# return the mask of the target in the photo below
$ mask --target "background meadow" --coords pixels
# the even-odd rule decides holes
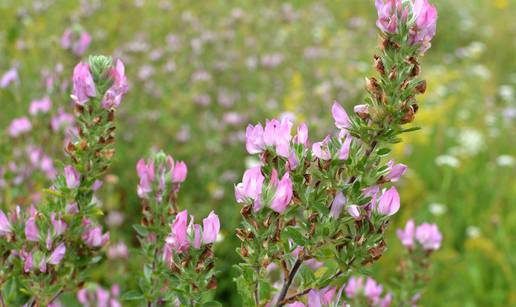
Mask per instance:
[[[134,250],[138,245],[132,224],[139,223],[141,209],[136,193],[136,161],[151,151],[162,149],[188,164],[189,174],[180,194],[181,205],[201,217],[213,210],[221,217],[223,237],[215,246],[219,271],[218,299],[239,307],[232,266],[238,259],[233,231],[239,222],[239,205],[235,202],[233,188],[250,161],[245,159],[244,132],[247,124],[286,114],[298,121],[310,122],[311,140],[321,139],[333,123],[329,109],[335,99],[350,109],[365,96],[364,77],[373,74],[372,56],[378,44],[374,1],[352,0],[302,0],[280,1],[212,0],[49,1],[0,0],[0,76],[12,68],[17,68],[18,78],[0,90],[0,207],[4,210],[10,204],[35,205],[52,177],[51,167],[35,167],[29,151],[35,147],[53,160],[62,157],[67,113],[72,113],[69,84],[74,64],[93,53],[112,55],[125,61],[131,88],[118,112],[117,158],[97,195],[106,213],[104,221],[112,233],[108,257],[92,275],[92,280],[107,288],[118,282],[123,292],[136,287],[136,280],[130,277],[141,266]],[[423,297],[422,306],[516,306],[516,19],[516,2],[508,0],[434,0],[439,12],[438,33],[422,62],[423,76],[428,82],[428,90],[422,98],[416,123],[422,130],[405,135],[404,142],[394,148],[396,159],[411,169],[398,185],[402,200],[402,208],[390,230],[389,251],[371,270],[377,280],[388,284],[403,250],[395,235],[395,228],[400,227],[413,215],[418,222],[429,221],[437,223],[444,235],[443,248],[434,255],[433,277]],[[83,55],[78,56],[61,46],[62,35],[68,28],[91,33],[91,43]],[[28,116],[32,123],[31,133],[15,138],[8,135],[11,120]],[[28,115],[31,102],[46,97],[52,101],[51,113]],[[71,305],[75,302],[72,296],[62,298]],[[59,117],[62,125],[51,126]],[[62,167],[55,160],[52,165],[56,169]]]

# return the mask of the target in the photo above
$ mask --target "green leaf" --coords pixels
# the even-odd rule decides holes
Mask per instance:
[[[382,148],[378,150],[377,153],[378,156],[384,156],[391,152],[391,149],[389,148]]]
[[[291,227],[286,227],[282,234],[283,235],[284,234],[293,240],[297,245],[304,246],[306,242],[306,238],[295,228]]]
[[[144,298],[143,294],[136,290],[132,290],[123,294],[120,298],[120,300],[125,301],[140,300],[144,299]]]
[[[135,224],[134,223],[133,228],[140,236],[145,237],[149,234],[148,233],[147,229],[142,226],[138,224]]]

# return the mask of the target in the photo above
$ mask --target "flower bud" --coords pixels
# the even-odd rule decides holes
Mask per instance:
[[[65,177],[66,185],[69,189],[74,189],[79,187],[80,183],[80,174],[74,167],[69,165],[64,168],[64,173]]]

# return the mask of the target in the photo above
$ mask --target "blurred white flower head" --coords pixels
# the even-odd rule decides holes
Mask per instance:
[[[509,155],[501,155],[497,157],[496,162],[498,166],[503,167],[511,167],[515,165],[515,160],[513,156]]]
[[[467,236],[471,238],[475,238],[479,237],[481,233],[479,228],[475,226],[468,226],[466,230],[466,232]]]
[[[435,161],[436,165],[441,166],[449,166],[453,168],[455,168],[459,167],[460,163],[460,161],[455,157],[451,155],[441,155],[437,157],[436,157]]]
[[[429,210],[433,215],[438,216],[442,215],[447,212],[447,206],[443,204],[439,203],[431,203],[429,206]]]

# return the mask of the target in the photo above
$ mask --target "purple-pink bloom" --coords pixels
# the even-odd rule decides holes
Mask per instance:
[[[21,134],[28,132],[32,129],[32,125],[28,118],[24,117],[13,119],[9,127],[9,134],[10,136],[15,138],[19,136]]]
[[[186,209],[177,214],[174,222],[171,228],[172,231],[166,239],[166,241],[169,245],[175,252],[180,253],[184,252],[188,249],[189,245],[187,230],[188,228],[188,213]]]
[[[346,204],[347,200],[343,193],[340,190],[335,196],[335,197],[332,203],[330,213],[330,217],[335,218],[333,219],[338,219],[345,204]]]
[[[256,126],[248,125],[246,129],[246,148],[249,154],[256,154],[262,152],[265,148],[265,144],[263,138],[264,130],[261,124],[257,124]]]
[[[264,145],[269,146],[275,146],[276,153],[281,156],[287,158],[289,154],[290,148],[292,122],[285,116],[280,123],[277,119],[274,119],[267,121],[264,129],[263,138]]]
[[[66,185],[69,189],[74,189],[79,187],[80,183],[80,174],[73,166],[69,165],[64,168],[64,173],[65,177]]]
[[[29,272],[33,267],[33,257],[32,252],[31,252],[24,255],[22,255],[22,257],[24,261],[24,272]]]
[[[52,253],[49,258],[48,261],[49,264],[55,265],[59,264],[64,257],[66,252],[66,247],[64,243],[62,243],[58,245]]]
[[[284,212],[291,200],[293,195],[293,185],[288,172],[283,175],[282,179],[278,182],[275,194],[272,200],[271,205],[271,209],[279,213]]]
[[[117,108],[120,104],[123,97],[128,91],[128,86],[127,79],[125,75],[125,67],[122,61],[118,59],[116,63],[115,67],[110,69],[110,74],[113,80],[113,84],[106,92],[103,98],[102,107],[106,109],[110,109]]]
[[[109,232],[102,234],[102,226],[91,227],[91,222],[86,218],[83,222],[83,226],[85,230],[82,235],[82,238],[88,246],[94,248],[98,248],[103,246],[108,243],[110,237]]]
[[[35,115],[39,113],[48,113],[51,108],[52,104],[52,103],[49,97],[44,97],[43,99],[39,100],[33,100],[29,108],[29,113],[34,116]]]
[[[346,136],[339,153],[339,159],[342,160],[347,160],[349,156],[350,146],[351,146],[351,142],[353,138],[350,134],[346,135]]]
[[[355,219],[359,219],[360,217],[360,211],[358,206],[356,205],[350,205],[347,209],[348,214]]]
[[[155,172],[154,161],[152,160],[146,165],[145,160],[141,159],[137,163],[136,168],[137,174],[139,178],[139,183],[137,187],[137,193],[140,198],[147,198],[148,193],[152,192],[152,181],[154,180]]]
[[[335,124],[337,128],[342,129],[346,129],[350,127],[349,117],[347,113],[344,109],[338,102],[334,102],[334,103],[332,107],[332,115],[335,121]]]
[[[176,162],[172,172],[172,182],[175,183],[180,183],[185,181],[187,174],[187,165],[182,161],[178,161],[180,162]]]
[[[436,33],[436,25],[438,16],[436,7],[432,5],[426,0],[415,0],[413,6],[413,18],[415,18],[415,24],[411,30],[410,37],[411,43],[416,44],[421,44],[421,52],[425,52],[430,46],[430,42]]]
[[[303,123],[298,127],[297,131],[297,135],[294,138],[294,143],[301,144],[305,146],[309,145],[308,144],[308,128],[306,124],[304,123]]]
[[[371,278],[367,278],[367,280],[364,287],[364,295],[367,297],[376,304],[379,300],[382,292],[383,291],[383,287],[374,280]]]
[[[26,238],[29,241],[38,242],[39,240],[39,233],[35,218],[35,216],[30,216],[27,220],[25,224],[25,228],[24,230]]]
[[[441,247],[442,235],[439,230],[436,224],[424,223],[417,227],[415,236],[417,241],[422,245],[423,249],[429,251],[433,250],[437,250]]]
[[[323,141],[314,143],[312,146],[312,151],[314,155],[318,158],[322,160],[330,160],[331,158],[331,154],[329,148],[329,141],[330,139],[328,135]]]
[[[88,101],[90,97],[96,97],[96,89],[94,81],[92,76],[90,72],[89,65],[81,62],[75,66],[73,73],[73,88],[72,93],[74,97],[75,102],[82,105]]]
[[[0,88],[5,88],[11,84],[12,83],[17,83],[19,82],[19,78],[17,69],[13,67],[5,73],[4,74],[1,79],[0,82]]]
[[[388,167],[390,171],[389,172],[386,176],[386,179],[391,180],[389,181],[395,182],[399,180],[405,173],[407,169],[407,166],[403,164],[400,163],[395,165],[393,160],[390,160],[387,164]]]
[[[369,114],[369,108],[367,104],[362,104],[358,105],[355,105],[354,108],[354,112],[360,116],[361,117],[363,117]]]
[[[220,222],[218,217],[212,210],[208,216],[207,218],[203,219],[203,233],[202,240],[204,244],[209,244],[215,242],[217,238],[217,236],[220,230]]]
[[[235,188],[235,194],[237,202],[241,203],[245,202],[245,198],[249,198],[255,201],[259,199],[262,192],[263,183],[265,179],[261,172],[261,166],[256,166],[249,169],[244,172],[242,183],[239,183]]]
[[[404,229],[398,229],[396,233],[402,244],[406,247],[411,248],[414,246],[415,226],[414,220],[410,219],[406,224]]]
[[[306,305],[301,302],[293,302],[295,303],[291,303],[284,305],[287,307],[306,307],[304,306]]]
[[[377,212],[382,215],[387,216],[391,216],[393,215],[399,210],[400,206],[400,198],[398,193],[395,187],[391,187],[391,188],[384,192],[380,198],[377,209]]]
[[[11,233],[12,231],[12,226],[8,218],[2,210],[0,208],[0,236],[5,236]]]
[[[363,287],[363,278],[361,277],[356,277],[352,276],[349,280],[346,286],[345,291],[347,297],[350,298],[354,298]]]
[[[56,215],[53,211],[51,214],[51,222],[53,226],[55,235],[58,236],[62,234],[67,229],[67,225],[64,221],[60,219],[56,219]]]
[[[398,11],[401,10],[402,3],[401,0],[376,0],[375,4],[378,14],[378,18],[376,23],[379,29],[383,32],[392,34],[397,32],[398,21]]]

